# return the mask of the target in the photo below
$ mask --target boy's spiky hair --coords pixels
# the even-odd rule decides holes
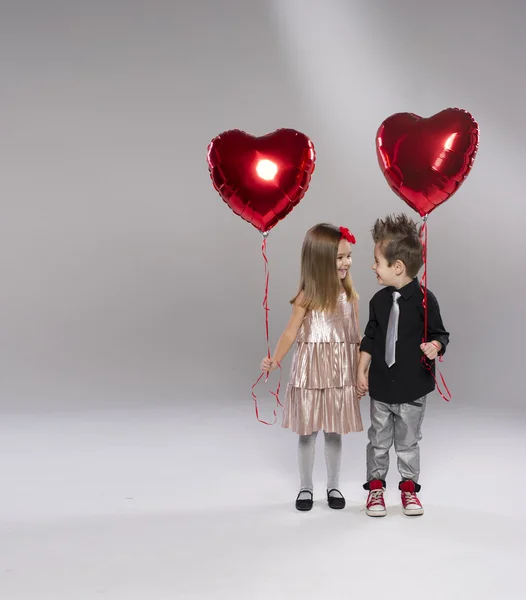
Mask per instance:
[[[415,277],[423,264],[422,250],[422,246],[420,238],[420,231],[415,222],[406,215],[402,213],[397,215],[390,215],[382,219],[377,219],[372,229],[372,236],[375,244],[379,244],[382,252],[389,266],[394,264],[398,260],[404,263],[407,273],[410,277]]]

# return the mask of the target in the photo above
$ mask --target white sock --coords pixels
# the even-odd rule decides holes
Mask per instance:
[[[325,440],[325,456],[327,471],[327,491],[331,490],[338,489],[342,450],[342,438],[340,434],[324,432]],[[332,497],[342,497],[342,494],[337,491],[331,491],[329,495]]]
[[[310,499],[312,498],[311,494],[305,492],[313,492],[313,482],[312,478],[315,458],[315,446],[317,434],[319,432],[313,432],[311,435],[299,435],[298,452],[298,459],[300,475],[300,490],[299,499]]]

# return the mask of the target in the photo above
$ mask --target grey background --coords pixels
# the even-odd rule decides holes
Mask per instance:
[[[524,265],[524,109],[526,101],[523,67],[526,45],[523,28],[526,9],[520,0],[484,4],[474,0],[416,1],[186,0],[89,0],[2,0],[0,11],[0,61],[2,89],[0,119],[1,202],[0,237],[0,400],[2,412],[75,410],[97,407],[189,406],[204,411],[246,403],[248,418],[253,420],[250,391],[264,353],[263,274],[259,232],[230,212],[213,189],[206,169],[206,147],[213,135],[237,127],[259,136],[280,127],[294,127],[312,138],[319,158],[310,190],[298,207],[273,230],[269,239],[271,330],[273,345],[289,316],[288,300],[298,284],[300,246],[306,229],[320,220],[348,226],[358,237],[352,272],[362,300],[362,328],[369,298],[378,288],[370,269],[372,246],[368,230],[376,217],[407,208],[388,188],[375,161],[374,135],[382,119],[397,111],[411,111],[427,116],[452,105],[470,110],[481,126],[481,145],[472,174],[458,194],[430,217],[429,285],[439,299],[452,342],[443,370],[457,406],[521,408]]]

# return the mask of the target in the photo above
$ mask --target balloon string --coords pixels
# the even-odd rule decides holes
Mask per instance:
[[[267,350],[267,357],[271,359],[269,335],[269,314],[268,297],[270,276],[270,272],[268,266],[268,259],[266,254],[267,240],[267,236],[264,234],[262,246],[262,256],[264,261],[265,287],[263,303],[263,308],[265,312],[265,326]],[[281,384],[282,367],[280,363],[278,363],[280,374],[276,390],[275,392],[269,390],[276,400],[276,405],[273,411],[274,421],[270,423],[261,419],[260,420],[257,399],[255,392],[255,388],[263,377],[265,377],[265,382],[268,382],[268,372],[262,372],[252,387],[252,397],[254,402],[256,417],[259,422],[268,425],[272,425],[276,423],[277,419],[277,413],[276,413],[278,405],[283,407],[282,403],[280,402],[279,395]]]
[[[423,293],[424,323],[424,333],[422,342],[427,343],[428,325],[428,314],[427,265],[428,236],[427,223],[427,214],[423,219],[423,224],[421,228],[420,237],[422,248],[422,256],[424,265],[424,269],[420,284],[421,289]],[[428,358],[424,355],[422,358],[422,364],[431,374],[434,380],[438,392],[443,399],[448,402],[452,399],[451,393],[440,370],[437,368],[441,380],[447,397],[444,394],[441,389]],[[439,356],[439,362],[443,362],[442,356]]]
[[[269,334],[269,316],[268,297],[269,285],[270,273],[268,265],[268,258],[266,254],[267,239],[265,236],[262,243],[262,256],[264,261],[265,283],[265,289],[264,293],[263,306],[265,313],[265,328],[266,332],[267,354],[268,358],[272,357],[270,351]]]

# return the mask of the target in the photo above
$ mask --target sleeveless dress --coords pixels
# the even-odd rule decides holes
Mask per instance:
[[[342,293],[339,298],[336,310],[331,313],[323,311],[308,311],[299,330],[292,361],[290,379],[287,389],[283,418],[283,426],[301,435],[308,435],[319,430],[341,434],[362,431],[363,427],[360,410],[360,401],[357,394],[356,384],[360,337],[354,304],[348,302],[346,294]]]

